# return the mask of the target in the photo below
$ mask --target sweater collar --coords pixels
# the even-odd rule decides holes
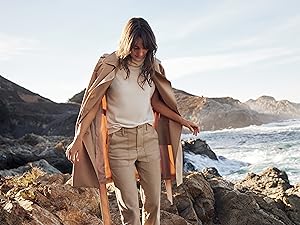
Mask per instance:
[[[117,57],[115,52],[114,52],[110,54],[106,54],[105,57],[106,58],[102,61],[105,63],[112,66],[117,67],[118,65],[118,57]],[[163,76],[160,70],[160,66],[158,65],[162,62],[156,58],[155,57],[155,61],[154,65],[155,71],[159,74]]]
[[[132,59],[128,61],[128,65],[135,68],[140,68],[144,62],[144,60],[139,62],[140,61],[137,61],[133,59]]]

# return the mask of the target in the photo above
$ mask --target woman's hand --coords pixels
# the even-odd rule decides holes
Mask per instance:
[[[181,124],[189,129],[193,134],[194,135],[196,136],[200,131],[200,127],[198,126],[194,123],[190,121],[186,120],[182,118],[181,123]]]
[[[75,161],[79,161],[78,152],[81,148],[82,150],[82,141],[77,139],[73,141],[67,148],[66,152],[65,152],[67,159],[73,163],[74,165]]]
[[[157,89],[155,89],[151,99],[151,104],[155,112],[157,112],[172,120],[177,122],[186,127],[195,135],[200,132],[200,128],[197,125],[190,121],[184,119],[177,113],[169,108],[165,103],[160,100],[159,93]]]

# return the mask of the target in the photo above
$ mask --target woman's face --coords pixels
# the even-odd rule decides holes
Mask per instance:
[[[131,51],[130,55],[132,59],[138,62],[139,62],[143,61],[146,56],[146,55],[148,51],[148,49],[145,49],[143,45],[143,42],[141,38],[138,38],[133,47],[131,50]]]

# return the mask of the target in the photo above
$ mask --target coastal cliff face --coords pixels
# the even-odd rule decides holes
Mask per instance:
[[[51,135],[63,135],[70,136],[74,135],[74,126],[79,109],[79,104],[63,103],[58,104],[52,101],[28,90],[0,76],[0,135],[18,138],[28,133]]]
[[[256,108],[250,106],[247,102],[243,103],[236,99],[230,97],[216,98],[199,97],[176,89],[174,91],[178,104],[180,113],[186,118],[191,120],[200,125],[202,130],[216,130],[228,128],[239,128],[251,125],[259,125],[284,119],[289,119],[298,117],[300,119],[300,114],[294,114],[295,103],[284,107],[280,103],[275,111],[280,109],[280,113],[271,113],[266,110],[256,110]],[[285,112],[285,114],[281,113],[281,112]]]
[[[283,118],[287,117],[288,118],[299,118],[300,116],[300,104],[294,103],[291,102],[287,100],[283,100],[277,101],[273,97],[269,96],[262,96],[255,100],[251,99],[244,103],[247,105],[253,110],[258,111],[256,112],[263,113],[273,115],[279,115]]]

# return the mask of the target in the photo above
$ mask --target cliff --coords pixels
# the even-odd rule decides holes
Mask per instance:
[[[282,119],[279,115],[272,115],[264,113],[258,112],[250,108],[248,105],[230,97],[216,98],[199,97],[176,89],[174,91],[178,104],[180,113],[186,118],[191,120],[201,126],[201,130],[216,130],[228,128],[236,128],[245,127],[251,125],[259,125],[275,121]]]
[[[247,105],[253,110],[254,110],[260,113],[268,114],[273,115],[277,115],[283,118],[283,119],[288,118],[300,118],[300,104],[298,103],[293,103],[287,100],[283,100],[277,101],[274,97],[268,96],[262,96],[255,100],[251,99],[244,103]]]
[[[65,135],[70,136],[74,135],[74,126],[79,109],[79,104],[63,103],[59,104],[30,91],[0,76],[0,135],[10,137],[18,138],[28,133],[32,133],[50,135]]]

